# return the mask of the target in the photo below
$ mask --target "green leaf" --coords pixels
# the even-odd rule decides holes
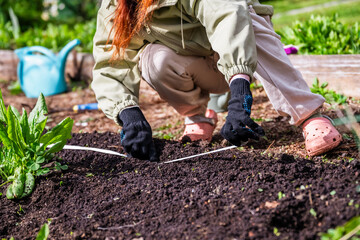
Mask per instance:
[[[38,156],[36,160],[36,163],[40,164],[45,162],[45,158],[42,156]]]
[[[61,170],[68,170],[68,166],[66,165],[62,165],[60,166]]]
[[[30,142],[30,128],[28,122],[28,116],[26,111],[23,107],[23,113],[20,119],[20,124],[22,132],[22,133],[25,143],[29,144]]]
[[[310,214],[316,218],[317,217],[317,213],[316,212],[312,207],[309,212],[310,212]]]
[[[30,113],[29,116],[29,120],[28,118],[30,128],[34,134],[37,131],[35,130],[39,130],[42,128],[37,128],[37,125],[47,120],[47,117],[44,115],[48,113],[48,112],[45,99],[42,93],[41,93],[34,108],[33,109]]]
[[[30,167],[30,168],[32,171],[36,171],[40,168],[40,164],[36,163],[33,163]]]
[[[40,141],[43,145],[43,149],[50,144],[60,143],[63,144],[67,139],[71,139],[71,132],[73,124],[73,120],[69,118],[66,118],[56,126],[45,134],[40,138]],[[53,153],[55,149],[54,150],[49,149],[52,150],[47,152],[48,153],[50,152]],[[56,149],[57,151],[59,147],[57,147]]]
[[[328,86],[328,82],[324,82],[321,86],[321,88],[326,88]]]
[[[22,157],[24,157],[24,148],[26,148],[26,145],[22,137],[21,131],[20,124],[17,118],[12,110],[13,109],[9,107],[7,111],[8,124],[7,129],[8,139],[12,140],[15,153]]]
[[[62,165],[58,162],[55,162],[55,169],[59,171],[63,170],[67,170],[68,168],[68,166],[66,165]]]
[[[1,89],[0,90],[0,121],[6,123],[7,123],[7,118],[6,109],[3,99]]]
[[[15,197],[13,193],[13,184],[10,184],[7,189],[6,193],[6,197],[11,200],[14,199],[15,199]]]
[[[36,240],[46,240],[48,238],[49,234],[49,226],[46,222],[41,228],[36,238]]]
[[[47,117],[44,118],[46,119],[44,119],[40,122],[39,122],[34,126],[32,130],[31,141],[33,141],[38,142],[45,128],[47,121]]]
[[[20,121],[21,116],[17,109],[15,107],[11,106],[9,106],[14,114],[18,121]]]
[[[31,194],[34,188],[35,184],[35,179],[33,175],[31,175],[33,174],[29,172],[27,173],[26,174],[26,178],[24,186],[24,191],[21,197],[19,198],[23,198],[26,197]]]
[[[55,143],[54,145],[45,152],[46,156],[48,154],[55,153],[61,151],[66,144],[67,140],[63,140],[63,141]]]
[[[13,185],[13,189],[12,187],[14,197],[16,198],[20,198],[22,195],[24,191],[24,186],[26,178],[25,174],[22,173],[14,180]]]
[[[37,171],[36,172],[36,176],[39,176],[47,174],[49,171],[50,173],[50,169],[48,168],[42,168]]]
[[[7,132],[7,128],[1,123],[0,124],[0,139],[4,146],[4,147],[8,148],[12,148],[13,145],[11,140],[8,136]]]

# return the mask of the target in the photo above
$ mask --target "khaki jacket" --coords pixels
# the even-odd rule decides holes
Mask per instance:
[[[248,8],[250,4],[258,15],[273,15],[272,6],[262,5],[256,0],[159,0],[153,7],[154,12],[150,23],[143,28],[137,36],[133,38],[128,48],[125,52],[125,59],[109,63],[113,52],[110,50],[112,35],[107,45],[108,36],[112,27],[112,18],[117,4],[115,0],[103,0],[98,13],[97,28],[94,38],[93,54],[95,59],[92,87],[100,107],[106,115],[117,123],[121,125],[117,117],[120,111],[129,106],[138,106],[139,98],[139,89],[141,77],[138,68],[139,55],[148,43],[160,43],[172,49],[180,55],[210,56],[216,51],[219,55],[218,68],[225,76],[227,80],[236,73],[244,73],[251,76],[255,70],[257,61],[255,40]]]

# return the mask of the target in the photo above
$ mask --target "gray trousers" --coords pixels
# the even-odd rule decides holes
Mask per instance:
[[[208,57],[188,56],[177,55],[173,50],[160,44],[149,44],[142,53],[140,58],[139,67],[143,79],[149,83],[158,93],[161,97],[177,110],[181,114],[188,117],[187,120],[191,122],[202,121],[202,117],[208,107],[216,111],[221,111],[226,109],[227,103],[229,96],[228,92],[229,88],[224,76],[217,70],[216,63],[218,59],[217,55]],[[291,117],[290,124],[299,125],[316,111],[325,101],[321,95],[313,94],[304,80],[300,72],[294,68],[284,50],[279,36],[274,31],[269,16],[259,16],[250,8],[250,14],[252,18],[253,27],[255,35],[258,59],[256,72],[254,74],[255,78],[261,82],[270,101],[277,112],[282,115]]]

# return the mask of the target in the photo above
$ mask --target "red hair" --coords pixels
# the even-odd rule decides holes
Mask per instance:
[[[151,16],[151,12],[148,12],[149,7],[157,0],[118,0],[118,5],[115,11],[115,15],[111,32],[114,31],[114,37],[112,41],[112,47],[115,47],[115,51],[112,57],[113,60],[118,56],[123,59],[124,51],[128,46],[131,40],[141,29],[145,23],[149,21]]]

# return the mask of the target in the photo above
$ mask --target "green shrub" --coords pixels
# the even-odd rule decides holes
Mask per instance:
[[[14,12],[17,17],[21,27],[22,27],[22,31],[34,26],[43,25],[43,20],[41,19],[41,15],[44,10],[43,0],[15,0],[17,1],[12,0],[8,1],[9,0],[0,0],[0,15],[6,22],[11,20],[9,11],[10,7]]]
[[[11,22],[5,22],[4,17],[3,18],[0,14],[0,49],[10,49],[14,47],[14,44],[12,47],[11,42],[14,37],[13,33],[12,26]]]
[[[282,38],[282,42],[285,44],[292,44],[299,47],[299,52],[303,54],[360,54],[360,31],[358,22],[351,27],[341,23],[338,19],[336,14],[332,17],[320,16],[316,16],[312,15],[311,18],[304,22],[295,21],[291,27],[286,27],[278,32]]]
[[[48,24],[45,29],[41,28],[31,28],[24,32],[20,34],[18,38],[15,38],[13,28],[10,22],[6,22],[0,17],[0,49],[14,49],[29,46],[39,45],[50,49],[55,52],[57,52],[63,48],[67,43],[76,38],[81,41],[81,45],[78,47],[79,51],[86,52],[92,52],[92,39],[95,33],[96,29],[96,21],[94,20],[84,23],[80,23],[75,25],[71,27],[65,24],[58,25],[52,24]]]

